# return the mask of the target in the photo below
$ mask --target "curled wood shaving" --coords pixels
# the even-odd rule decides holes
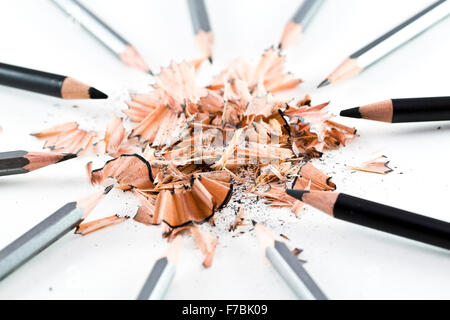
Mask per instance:
[[[107,227],[118,224],[128,219],[130,217],[120,217],[116,215],[112,215],[114,216],[107,217],[89,222],[83,223],[78,226],[75,232],[77,234],[86,235]]]
[[[380,174],[384,175],[393,172],[393,169],[392,169],[388,166],[390,162],[388,158],[385,156],[381,156],[369,161],[368,161],[364,163],[360,166],[354,166],[348,167],[354,170],[364,172]]]

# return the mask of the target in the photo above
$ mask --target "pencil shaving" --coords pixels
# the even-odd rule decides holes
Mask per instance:
[[[86,235],[107,227],[118,224],[128,219],[128,217],[119,217],[116,215],[112,215],[114,216],[107,217],[89,222],[83,223],[79,225],[75,232],[77,234]]]
[[[380,174],[385,175],[394,171],[388,166],[390,162],[388,158],[385,156],[380,156],[375,159],[368,161],[364,163],[360,166],[353,166],[349,167],[350,169],[363,172]]]

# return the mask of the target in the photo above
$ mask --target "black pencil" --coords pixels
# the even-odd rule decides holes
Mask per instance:
[[[289,195],[314,207],[322,211],[335,218],[399,236],[407,238],[443,248],[450,249],[450,223],[420,215],[374,202],[355,197],[341,193],[335,193],[318,191],[314,192],[298,190],[286,190]]]
[[[293,45],[302,34],[315,15],[322,4],[323,4],[324,0],[305,0],[298,9],[292,18],[287,24],[284,30],[279,46],[279,48],[283,50],[292,45]]]
[[[409,19],[405,21],[359,50],[355,52],[344,60],[318,87],[323,87],[328,85],[357,75],[380,60],[385,56],[434,25],[438,22],[447,17],[450,13],[450,1],[446,0],[438,0]]]
[[[106,99],[108,96],[95,88],[82,83],[75,79],[70,77],[44,72],[6,64],[0,62],[0,85],[11,87],[60,98],[65,99]]]
[[[97,205],[103,197],[106,194],[111,190],[113,186],[109,186],[104,190],[97,192],[90,196],[75,202],[70,202],[65,205],[0,251],[0,280],[4,279],[15,270],[63,236],[78,226],[90,213]]]
[[[439,121],[450,120],[450,97],[430,97],[428,98],[392,99],[341,111],[340,115],[344,117],[357,118],[392,123],[420,122]]]
[[[209,19],[207,11],[204,0],[188,0],[188,4],[190,12],[192,24],[194,29],[195,37],[200,48],[205,56],[212,64],[212,47],[214,42],[214,38]]]
[[[41,152],[29,152],[21,150],[16,151],[12,151],[0,153],[0,176],[14,175],[27,173],[47,166],[68,160],[77,157],[77,154],[65,153]]]

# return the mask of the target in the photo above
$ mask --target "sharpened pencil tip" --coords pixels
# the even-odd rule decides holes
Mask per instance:
[[[358,107],[356,108],[354,108],[343,110],[340,112],[340,116],[345,117],[360,119],[362,118],[362,116],[360,112],[360,108]]]
[[[111,186],[106,187],[104,192],[105,196],[107,194],[113,189],[114,185],[109,185]]]
[[[327,79],[324,80],[324,81],[319,84],[317,88],[321,88],[329,85],[330,84],[332,83]]]
[[[286,192],[287,194],[296,199],[302,201],[304,195],[310,193],[310,191],[303,190],[299,190],[287,189]]]
[[[66,153],[68,154],[64,154],[63,158],[57,162],[61,162],[72,159],[77,157],[79,155],[72,153]]]
[[[210,64],[213,64],[213,59],[210,55],[210,57],[208,57],[208,60]]]
[[[89,90],[89,95],[91,99],[106,99],[109,97],[106,94],[93,87],[90,87]]]
[[[147,72],[149,75],[154,76],[154,72],[153,74],[152,70],[149,69]]]

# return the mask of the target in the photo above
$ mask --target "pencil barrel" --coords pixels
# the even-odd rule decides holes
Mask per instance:
[[[275,241],[274,247],[266,247],[266,255],[274,267],[299,299],[304,300],[327,300],[326,296],[310,276],[304,268],[301,262],[290,251],[284,243],[277,241]]]
[[[78,1],[76,0],[52,0],[53,3],[68,15],[70,16],[88,32],[99,41],[108,49],[115,54],[118,55],[122,53],[127,49],[125,48],[131,44],[126,40],[92,12]]]
[[[208,15],[205,4],[204,0],[188,0],[188,4],[191,16],[192,23],[195,35],[202,30],[205,32],[210,32],[211,28]]]
[[[324,2],[326,0],[305,0],[299,8],[291,20],[297,24],[303,25],[302,26],[304,30],[309,23],[310,23],[317,11]]]
[[[16,269],[33,257],[42,251],[61,237],[78,225],[82,221],[83,213],[83,209],[75,207],[77,203],[73,202],[67,204],[37,225],[0,251],[0,280],[2,280]]]
[[[392,122],[395,123],[418,122],[439,121],[450,120],[450,97],[434,97],[430,98],[422,98],[400,99],[392,99],[393,109],[393,117]]]
[[[450,223],[427,217],[399,209],[340,193],[334,206],[334,216],[339,219],[378,230],[447,249],[450,249]]]
[[[65,76],[58,75],[11,65],[0,63],[0,85],[3,85],[33,92],[61,98],[62,96],[61,90],[63,83],[66,78]]]
[[[139,294],[136,300],[158,300],[162,299],[170,284],[175,274],[175,265],[170,262],[167,258],[168,257],[164,257],[158,260],[157,260],[152,270]]]

